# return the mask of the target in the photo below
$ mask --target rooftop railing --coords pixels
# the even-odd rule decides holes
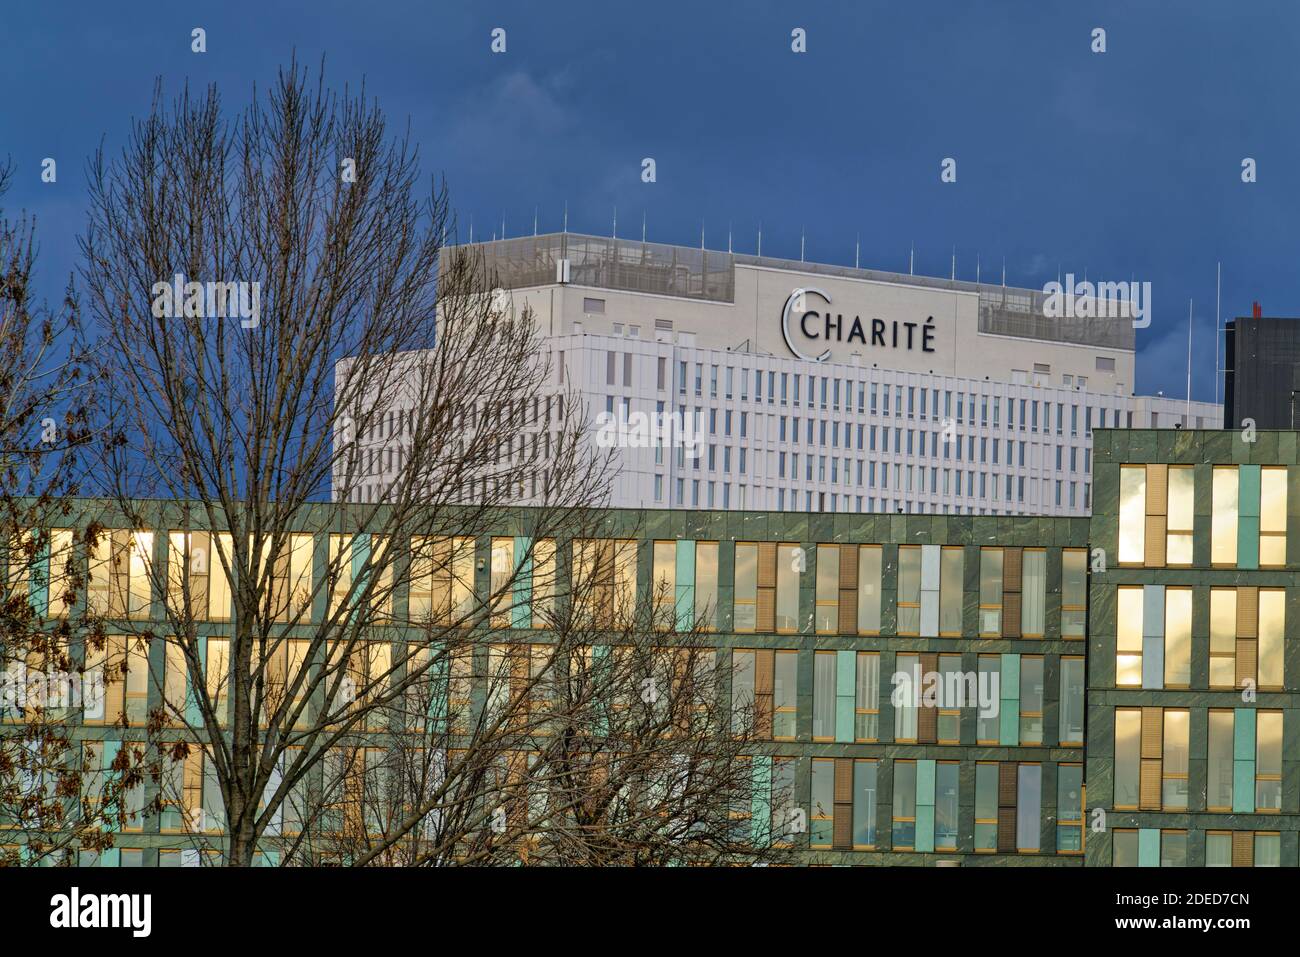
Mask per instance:
[[[486,286],[511,289],[557,283],[557,262],[569,260],[569,283],[596,288],[655,294],[714,302],[735,302],[735,265],[898,284],[978,295],[978,328],[979,332],[1132,351],[1135,347],[1135,333],[1131,320],[1123,318],[1048,317],[1045,312],[1043,291],[820,263],[814,263],[615,238],[563,232],[451,247],[450,255],[471,253],[482,257]]]

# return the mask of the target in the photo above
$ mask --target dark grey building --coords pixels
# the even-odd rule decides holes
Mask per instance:
[[[1226,324],[1224,428],[1237,430],[1245,419],[1252,419],[1257,429],[1293,429],[1300,420],[1300,319],[1263,317],[1257,313],[1250,317],[1240,317]]]

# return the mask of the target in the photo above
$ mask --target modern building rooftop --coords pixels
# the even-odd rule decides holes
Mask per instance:
[[[735,302],[736,266],[842,278],[972,294],[979,296],[979,332],[1133,351],[1136,343],[1132,323],[1101,318],[1047,317],[1044,306],[1046,296],[1042,290],[796,260],[569,232],[557,232],[453,247],[453,252],[472,250],[481,256],[495,286],[507,289],[538,287],[564,282],[580,286],[723,303]],[[561,280],[557,271],[567,259],[567,278]]]

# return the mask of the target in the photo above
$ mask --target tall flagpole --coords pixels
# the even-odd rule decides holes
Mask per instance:
[[[1192,377],[1191,368],[1192,346],[1193,308],[1192,299],[1189,299],[1188,341],[1187,358],[1187,408],[1186,419],[1187,427],[1191,427],[1191,381]]]
[[[1215,401],[1217,405],[1220,401],[1219,384],[1220,378],[1219,359],[1219,351],[1221,334],[1220,305],[1221,283],[1221,260],[1216,265],[1216,325],[1215,348],[1215,369],[1214,373]]]

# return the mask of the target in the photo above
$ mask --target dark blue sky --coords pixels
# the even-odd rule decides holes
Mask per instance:
[[[536,206],[542,231],[558,229],[566,199],[571,229],[608,234],[615,205],[622,234],[638,234],[644,212],[651,240],[697,244],[703,220],[708,246],[725,249],[730,222],[737,251],[752,252],[761,220],[766,254],[797,258],[804,228],[808,259],[849,264],[860,232],[863,265],[904,271],[913,241],[918,272],[948,275],[954,245],[960,278],[997,277],[1005,257],[1009,284],[1039,287],[1062,271],[1153,282],[1154,322],[1139,334],[1139,390],[1184,396],[1188,298],[1195,299],[1194,398],[1213,398],[1215,263],[1223,261],[1223,316],[1247,313],[1256,298],[1270,315],[1299,315],[1300,125],[1293,116],[1299,87],[1300,7],[1292,0],[1199,0],[1195,3],[1008,0],[1001,2],[672,2],[633,4],[571,0],[460,3],[392,0],[43,2],[4,0],[0,33],[0,152],[19,167],[5,209],[36,214],[42,242],[41,289],[57,300],[84,220],[85,160],[99,142],[121,144],[131,117],[146,112],[155,76],[173,93],[183,81],[216,83],[234,110],[295,51],[312,66],[326,54],[329,79],[337,86],[364,81],[399,129],[409,120],[427,171],[445,173],[464,226],[473,215],[476,235],[531,232]],[[58,183],[40,183],[42,158],[58,159]],[[807,29],[808,53],[790,52],[792,28]],[[190,52],[190,30],[207,30],[208,53]],[[940,183],[942,158],[957,159],[957,183]],[[641,158],[657,160],[657,183],[640,182]],[[1258,161],[1258,183],[1241,183],[1242,158]],[[507,53],[488,50],[493,27],[507,30]],[[1090,31],[1107,29],[1107,53],[1090,52]]]

